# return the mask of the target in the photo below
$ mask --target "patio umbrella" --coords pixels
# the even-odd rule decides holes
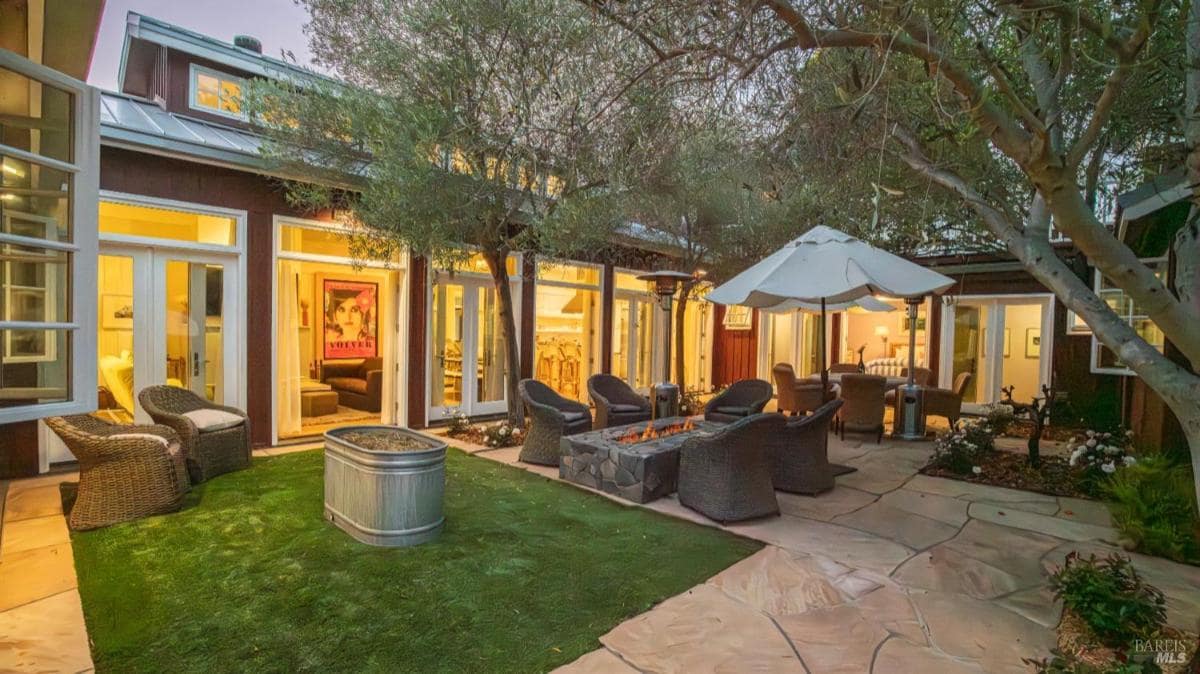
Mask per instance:
[[[895,311],[896,307],[872,296],[866,296],[857,300],[834,304],[826,304],[826,310],[832,312],[844,311],[855,308],[861,309],[868,312],[888,312]],[[808,303],[795,300],[788,300],[779,304],[762,309],[770,313],[789,313],[796,310],[808,313],[820,313],[821,309],[820,303]]]
[[[830,306],[859,300],[872,295],[909,299],[944,292],[955,282],[948,277],[865,243],[845,233],[823,225],[818,225],[772,254],[708,293],[706,299],[715,303],[769,309],[790,302],[819,306],[821,315],[820,350],[822,384],[827,391],[828,385],[825,351],[825,330],[826,312]],[[913,384],[915,361],[914,349],[909,348],[909,386]]]

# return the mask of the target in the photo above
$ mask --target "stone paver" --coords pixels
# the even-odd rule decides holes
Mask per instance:
[[[586,654],[573,662],[553,670],[554,674],[638,674],[638,670],[632,667],[611,651],[601,648]]]
[[[915,550],[922,550],[949,539],[958,533],[959,526],[946,523],[881,503],[872,504],[862,509],[846,515],[835,517],[833,522],[878,535],[892,540]]]
[[[860,607],[843,605],[782,617],[777,621],[788,637],[809,672],[825,672],[835,674],[854,674],[869,671],[877,646],[888,636],[888,632],[876,622],[870,619]]]
[[[1080,542],[1094,540],[1115,541],[1119,538],[1116,530],[1106,526],[1100,526],[1022,510],[1013,507],[978,502],[970,504],[969,513],[972,518],[1006,526],[1049,535],[1062,539]]]
[[[685,593],[669,599],[647,612],[621,624],[600,639],[605,646],[619,653],[626,662],[643,671],[688,674],[704,672],[804,672],[803,668],[792,647],[770,618],[758,611],[733,599],[712,585],[700,585]]]
[[[906,488],[901,488],[883,495],[879,498],[881,504],[951,525],[957,528],[965,524],[968,519],[967,511],[969,503],[952,497],[926,493]]]
[[[986,672],[1027,672],[1028,668],[1021,660],[1026,657],[1047,657],[1056,640],[1054,631],[991,602],[952,593],[930,592],[914,592],[912,598],[924,622],[929,628],[933,645],[950,656],[977,661]]]
[[[71,547],[68,542],[4,555],[0,562],[0,612],[15,608],[43,598],[74,589],[77,585]]]
[[[81,672],[91,669],[92,663],[79,593],[75,590],[70,590],[0,613],[0,672]]]
[[[851,567],[887,574],[913,554],[913,550],[893,541],[848,527],[799,518],[782,516],[748,523],[733,524],[726,527],[729,531],[796,551],[827,556]]]
[[[57,482],[25,488],[10,487],[6,503],[4,518],[5,522],[13,522],[28,519],[45,517],[62,514],[62,500],[60,488]]]
[[[828,522],[838,515],[846,514],[859,509],[877,500],[879,496],[875,494],[840,485],[837,489],[815,496],[810,496],[780,492],[776,493],[782,514],[805,517]]]
[[[1071,497],[1059,497],[1060,509],[1055,515],[1062,518],[1099,526],[1112,527],[1112,519],[1110,511],[1104,503]]]
[[[12,521],[4,525],[2,538],[0,538],[0,560],[6,555],[49,545],[55,545],[69,542],[69,532],[65,518],[60,515],[50,516]]]
[[[842,604],[845,599],[826,572],[830,566],[818,563],[810,556],[770,546],[714,576],[708,583],[723,590],[728,595],[752,607],[778,617],[801,613],[817,608],[826,608]],[[849,568],[834,569],[839,577],[850,572]]]
[[[958,661],[927,647],[915,645],[901,638],[893,637],[884,642],[876,655],[871,672],[879,674],[900,673],[921,673],[925,672],[941,674],[981,674],[985,671],[975,663]]]

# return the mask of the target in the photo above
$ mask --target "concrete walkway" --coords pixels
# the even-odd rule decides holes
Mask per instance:
[[[916,475],[932,451],[929,443],[844,443],[831,438],[831,460],[856,466],[859,472],[840,477],[836,490],[816,498],[779,493],[783,516],[725,527],[730,531],[768,543],[763,550],[695,587],[623,623],[599,639],[603,647],[560,669],[564,672],[718,672],[731,671],[812,672],[1028,672],[1020,658],[1046,656],[1060,612],[1046,589],[1046,572],[1074,549],[1105,554],[1116,537],[1103,506],[1091,502],[1044,496]],[[92,665],[58,484],[78,477],[65,473],[9,483],[0,533],[0,671],[91,671]],[[1200,569],[1134,554],[1137,569],[1168,595],[1170,622],[1193,631],[1200,612]],[[557,479],[557,469],[518,463],[516,448],[493,450],[454,442],[469,452]],[[642,506],[709,526],[718,526],[670,498]],[[314,444],[256,451],[261,456],[313,449]]]
[[[856,466],[859,472],[839,477],[837,489],[815,498],[778,493],[783,516],[722,527],[769,544],[763,550],[701,584],[616,627],[600,638],[603,647],[558,670],[571,673],[604,672],[1015,672],[1032,671],[1021,659],[1048,657],[1061,609],[1047,588],[1047,574],[1073,550],[1103,555],[1116,550],[1117,535],[1102,504],[917,475],[932,453],[931,443],[844,443],[831,437],[830,460]],[[1194,632],[1200,612],[1200,569],[1134,553],[1133,562],[1146,579],[1167,593],[1170,624]],[[711,526],[719,526],[670,498],[643,507]],[[517,449],[476,451],[478,455],[517,466],[557,479],[557,470],[516,463]]]

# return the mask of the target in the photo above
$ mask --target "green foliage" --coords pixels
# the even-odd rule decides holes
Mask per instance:
[[[1135,639],[1153,636],[1163,625],[1166,618],[1166,604],[1162,592],[1144,582],[1128,558],[1113,554],[1099,561],[1094,554],[1084,558],[1072,551],[1067,557],[1064,565],[1051,574],[1050,587],[1065,606],[1077,614],[1089,627],[1103,645],[1124,650]]]
[[[1070,452],[1068,462],[1081,489],[1094,497],[1101,496],[1110,478],[1137,464],[1137,459],[1131,453],[1132,431],[1119,429],[1103,432],[1088,429],[1082,437],[1072,437],[1067,441],[1065,449]]]
[[[1191,467],[1185,463],[1176,463],[1162,456],[1151,455],[1142,458],[1138,463],[1115,474],[1106,486],[1105,495],[1111,501],[1110,508],[1116,525],[1123,535],[1133,541],[1140,552],[1193,564],[1200,564],[1200,518],[1198,520]]]
[[[962,475],[972,474],[979,463],[981,457],[994,450],[994,440],[995,434],[991,426],[984,420],[972,419],[957,421],[954,426],[939,436],[935,442],[935,455],[932,464]]]
[[[990,426],[995,435],[1003,435],[1012,425],[1016,421],[1016,417],[1011,406],[1003,404],[994,404],[988,406],[987,411],[984,418],[987,425]]]
[[[489,672],[549,671],[595,649],[598,637],[622,622],[691,587],[762,548],[757,542],[638,508],[631,508],[527,472],[453,450],[446,456],[445,529],[436,541],[412,548],[384,549],[360,544],[322,518],[323,454],[316,450],[254,461],[253,468],[194,486],[180,512],[72,535],[80,592],[97,670],[111,672]]]
[[[1161,668],[1152,662],[1115,662],[1102,666],[1095,666],[1082,661],[1070,654],[1065,654],[1054,648],[1051,658],[1036,660],[1025,659],[1024,662],[1033,666],[1038,674],[1160,674]]]

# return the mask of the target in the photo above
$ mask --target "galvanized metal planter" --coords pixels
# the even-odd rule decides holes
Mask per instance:
[[[325,432],[325,474],[324,479],[325,517],[359,541],[376,546],[401,547],[417,545],[432,540],[438,536],[444,524],[443,507],[446,443],[405,428],[389,426],[352,426]],[[343,433],[382,430],[403,435],[428,445],[429,449],[410,451],[381,451],[366,449],[342,438]]]

